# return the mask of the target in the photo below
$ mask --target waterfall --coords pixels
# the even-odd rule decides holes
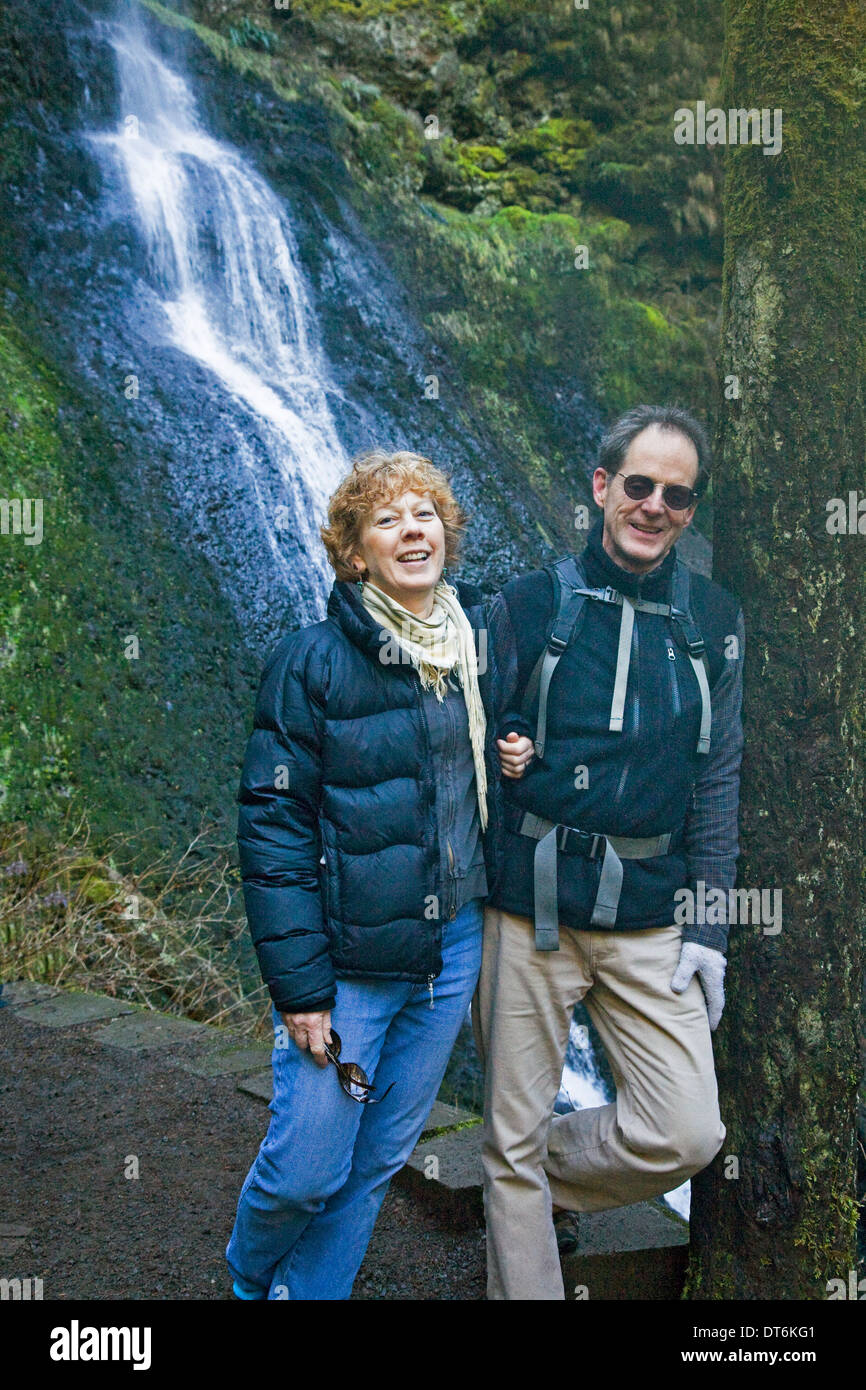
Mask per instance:
[[[147,283],[163,308],[166,340],[210,371],[235,403],[239,403],[283,484],[282,507],[254,475],[250,481],[259,501],[260,536],[250,536],[250,546],[265,543],[279,580],[291,591],[300,622],[321,618],[332,579],[318,532],[329,497],[347,466],[328,403],[330,382],[287,210],[241,152],[211,137],[201,126],[193,94],[185,78],[153,50],[137,13],[127,9],[121,19],[96,21],[115,54],[121,115],[114,130],[89,133],[89,138],[119,170],[132,216],[147,247]],[[292,573],[279,544],[279,531],[292,529],[307,573]],[[256,472],[251,452],[243,449],[243,427],[238,431],[240,468]]]
[[[585,1025],[572,1016],[564,1068],[556,1108],[562,1112],[603,1105],[610,1099],[603,1079],[599,1071]]]

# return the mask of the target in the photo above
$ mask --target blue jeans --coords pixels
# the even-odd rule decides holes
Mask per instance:
[[[361,1105],[342,1092],[335,1067],[321,1068],[292,1042],[274,1048],[272,1058],[274,1086],[269,1129],[241,1190],[235,1225],[225,1253],[230,1271],[242,1290],[263,1298],[301,1300],[348,1299],[391,1178],[404,1164],[418,1140],[445,1073],[450,1054],[468,1010],[481,965],[482,903],[477,899],[467,903],[443,929],[443,970],[434,982],[434,1005],[431,1010],[428,986],[404,981],[339,979],[332,1023],[342,1038],[341,1058],[361,1064],[380,1096],[393,1081],[391,1093],[379,1104]],[[273,1025],[285,1033],[281,1018],[272,1006]]]

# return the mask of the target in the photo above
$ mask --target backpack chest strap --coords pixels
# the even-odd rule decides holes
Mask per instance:
[[[586,599],[618,605],[622,608],[619,632],[616,668],[608,728],[613,732],[622,732],[629,674],[635,612],[646,612],[671,618],[683,636],[684,644],[698,683],[701,699],[701,723],[696,752],[701,755],[710,752],[711,702],[704,643],[690,613],[690,585],[688,569],[678,559],[675,566],[673,604],[628,597],[610,586],[596,589],[584,587],[584,576],[578,564],[570,557],[552,567],[559,589],[557,614],[547,643],[529,679],[522,704],[522,712],[528,717],[537,691],[538,711],[534,749],[538,760],[543,759],[546,740],[547,708],[550,685],[555,669],[575,631]]]
[[[711,696],[708,677],[709,670],[705,644],[692,616],[690,596],[691,586],[689,569],[678,559],[675,565],[673,580],[673,616],[676,621],[677,629],[681,634],[688,656],[698,682],[701,698],[701,722],[696,752],[702,755],[708,754],[710,749],[711,719]]]

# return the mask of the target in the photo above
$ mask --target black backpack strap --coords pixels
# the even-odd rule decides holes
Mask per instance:
[[[692,614],[690,602],[690,572],[687,566],[677,558],[674,571],[672,597],[674,632],[680,634],[679,644],[685,648],[699,684],[702,704],[701,724],[697,748],[698,754],[708,754],[710,746],[711,718],[711,699],[708,676],[709,669],[705,644]]]
[[[537,692],[538,696],[538,716],[534,745],[536,756],[543,759],[546,736],[547,703],[551,679],[558,663],[574,633],[586,600],[585,579],[579,564],[571,555],[546,568],[553,579],[557,605],[554,618],[545,646],[532,672],[525,691],[521,707],[522,714],[528,719]]]

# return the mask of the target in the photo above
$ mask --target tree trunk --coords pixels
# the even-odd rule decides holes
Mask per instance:
[[[714,1039],[726,1140],[712,1166],[694,1182],[691,1255],[686,1296],[697,1299],[816,1299],[851,1295],[851,1272],[856,1269],[856,1102],[862,1067],[859,1030],[864,953],[866,680],[866,280],[863,275],[866,204],[866,6],[859,0],[728,0],[722,107],[782,109],[783,138],[778,156],[746,144],[727,149],[721,375],[731,398],[722,401],[715,479],[715,577],[742,600],[746,624],[744,719],[746,742],[741,793],[741,887],[782,890],[782,927],[776,935],[759,924],[731,926],[727,1011]],[[863,503],[859,532],[830,533],[834,513],[848,521],[850,493]]]

